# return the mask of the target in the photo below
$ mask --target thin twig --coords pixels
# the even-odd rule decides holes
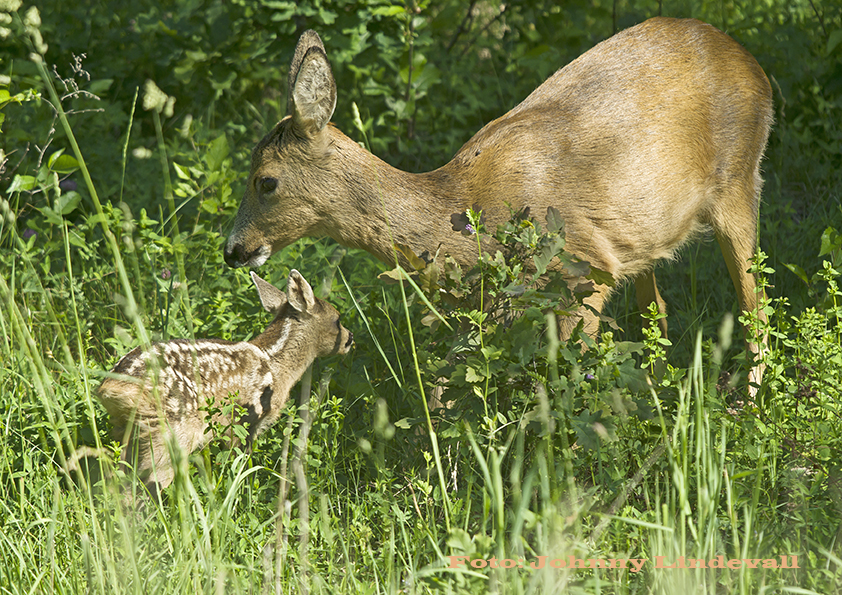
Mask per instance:
[[[463,19],[453,37],[447,46],[445,52],[449,54],[455,44],[462,33],[469,29],[473,22],[473,10],[476,4],[476,0],[472,0]]]
[[[814,0],[809,0],[809,2],[818,19],[826,41],[829,38],[828,33],[825,27],[821,13],[818,10],[813,1]]]
[[[508,4],[502,4],[500,10],[500,12],[494,17],[481,29],[477,33],[471,40],[465,48],[460,55],[460,59],[464,57],[468,51],[474,44],[479,38],[482,35],[489,29],[491,25],[501,18],[505,13],[508,7]]]

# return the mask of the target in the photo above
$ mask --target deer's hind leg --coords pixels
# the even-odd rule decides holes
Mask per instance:
[[[126,437],[121,455],[121,460],[134,469],[137,475],[143,482],[153,498],[157,497],[157,493],[168,486],[173,480],[175,473],[163,430],[160,426],[148,427],[148,422],[140,421],[132,429],[130,435]]]
[[[650,304],[654,302],[657,306],[659,313],[666,315],[667,309],[665,302],[659,293],[653,269],[637,276],[634,280],[637,302],[641,315],[648,311]],[[666,317],[658,319],[658,324],[662,337],[666,338],[668,335],[668,326]]]
[[[758,308],[763,295],[758,291],[755,276],[749,270],[756,248],[757,223],[759,196],[762,183],[756,169],[751,180],[742,184],[736,183],[723,194],[711,216],[710,221],[723,254],[731,278],[736,291],[741,311],[750,313],[757,312],[757,316],[762,325],[767,322],[766,314]],[[746,340],[749,351],[756,356],[765,352],[768,345],[768,338],[764,332],[761,336],[752,336],[750,329],[746,329]],[[761,363],[754,366],[749,375],[749,383],[759,385],[765,366]],[[756,389],[750,386],[750,396],[754,396]]]

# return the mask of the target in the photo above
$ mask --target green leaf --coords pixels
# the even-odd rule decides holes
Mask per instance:
[[[559,211],[550,205],[547,210],[547,214],[546,218],[548,231],[554,233],[563,231],[564,227],[564,221]]]
[[[89,246],[83,237],[76,233],[72,232],[68,234],[68,242],[72,245],[84,250],[89,248]]]
[[[221,167],[223,162],[229,153],[229,146],[225,135],[222,135],[209,143],[205,157],[205,161],[209,169],[213,171],[219,170]]]
[[[113,83],[113,79],[99,79],[91,82],[88,91],[93,94],[96,95],[103,93],[109,89]]]
[[[57,159],[63,154],[65,149],[63,148],[52,153],[52,154],[49,158],[47,163],[49,168],[52,168],[53,163]]]
[[[209,213],[217,213],[220,205],[219,201],[212,197],[201,202],[201,209]]]
[[[374,8],[371,12],[372,16],[382,16],[391,17],[405,12],[406,9],[402,6],[396,5],[391,6],[387,6],[379,7]]]
[[[90,229],[97,225],[101,223],[106,224],[108,219],[105,214],[99,215],[101,214],[94,214],[85,219],[85,223]]]
[[[482,348],[481,347],[481,351],[488,361],[491,361],[499,359],[503,353],[503,349],[492,346],[487,346]]]
[[[31,89],[17,94],[13,96],[5,89],[0,89],[0,108],[4,107],[6,104],[14,102],[19,104],[25,101],[30,101],[41,97]]]
[[[566,254],[562,254],[560,257],[563,263],[563,268],[565,275],[572,277],[576,277],[576,276],[588,278],[591,272],[591,268],[588,262],[586,261],[575,260]]]
[[[545,248],[540,253],[535,255],[533,259],[536,269],[536,275],[539,276],[545,273],[548,265],[554,256],[554,254],[550,251]]]
[[[398,428],[405,429],[407,430],[411,428],[411,419],[406,417],[405,417],[395,422],[394,421],[394,426]]]
[[[63,154],[57,155],[54,153],[51,157],[48,164],[50,169],[55,172],[61,174],[68,174],[77,170],[80,166],[75,157]]]
[[[173,166],[178,177],[183,180],[192,180],[189,171],[184,167],[173,161]]]
[[[597,411],[592,413],[587,408],[577,416],[571,418],[571,423],[577,435],[577,442],[582,446],[590,450],[597,450],[601,441],[612,442],[616,440],[615,427],[611,418],[604,418],[601,411]]]
[[[447,539],[447,545],[455,550],[468,553],[469,554],[476,551],[476,546],[470,535],[463,529],[457,527],[452,529]]]
[[[320,7],[319,10],[319,16],[325,25],[330,25],[334,23],[337,17],[337,13],[330,11],[324,9]]]
[[[56,202],[56,211],[63,216],[69,214],[75,210],[81,201],[81,197],[78,192],[70,191],[60,196]]]
[[[506,286],[502,288],[502,291],[509,295],[513,297],[517,297],[523,295],[527,289],[526,285],[517,281],[513,281]]]
[[[586,278],[594,281],[598,284],[602,285],[606,285],[609,287],[614,287],[615,283],[614,279],[612,274],[610,273],[594,267],[591,267],[591,271],[586,277]]]
[[[485,377],[479,373],[472,367],[468,366],[466,369],[465,378],[467,382],[472,383],[476,383],[481,382]]]
[[[535,255],[534,260],[537,275],[543,274],[552,260],[562,252],[565,245],[565,240],[564,236],[556,236],[548,238],[550,241],[541,249],[540,253]]]
[[[826,228],[821,237],[821,248],[819,254],[820,257],[842,248],[842,236],[832,227]]]
[[[34,176],[15,175],[11,185],[10,185],[5,193],[10,194],[17,192],[30,191],[36,187],[37,181]]]
[[[787,268],[806,284],[810,285],[809,284],[809,279],[806,273],[803,268],[796,264],[783,263],[786,268]]]
[[[291,14],[293,12],[296,6],[295,2],[287,0],[261,0],[260,4],[270,9],[275,10],[289,10]]]
[[[59,214],[56,211],[49,207],[44,207],[40,209],[45,218],[48,223],[55,225],[62,225],[63,221]]]

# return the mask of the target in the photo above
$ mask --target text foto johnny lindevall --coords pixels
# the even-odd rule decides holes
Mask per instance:
[[[671,561],[667,556],[657,556],[652,560],[641,558],[619,559],[587,558],[577,558],[571,555],[566,558],[558,558],[552,559],[548,556],[538,556],[531,560],[506,558],[471,558],[467,555],[447,556],[449,563],[448,568],[470,567],[475,568],[528,568],[538,570],[546,567],[560,569],[594,569],[598,568],[613,569],[628,569],[633,573],[640,572],[647,564],[655,568],[665,569],[714,568],[735,570],[740,568],[775,569],[799,569],[798,555],[782,555],[777,558],[759,559],[727,559],[722,555],[712,559],[692,558],[681,556]]]

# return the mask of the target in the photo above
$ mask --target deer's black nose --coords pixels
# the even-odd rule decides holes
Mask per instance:
[[[224,249],[224,259],[227,265],[233,268],[245,266],[257,255],[260,250],[259,247],[250,253],[246,253],[243,244],[237,244],[231,245],[229,242]]]
[[[225,263],[230,267],[235,268],[241,266],[243,262],[242,255],[243,250],[241,245],[233,245],[235,246],[226,245],[223,251]]]

